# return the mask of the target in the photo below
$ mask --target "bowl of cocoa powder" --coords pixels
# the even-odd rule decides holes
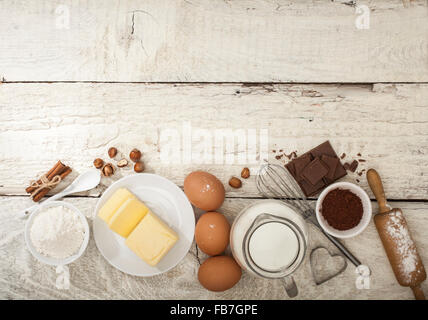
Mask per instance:
[[[317,219],[324,231],[338,238],[348,238],[353,237],[359,234],[366,228],[370,221],[372,216],[372,208],[369,196],[362,188],[352,183],[346,182],[337,182],[324,189],[317,200],[316,207],[316,213]]]

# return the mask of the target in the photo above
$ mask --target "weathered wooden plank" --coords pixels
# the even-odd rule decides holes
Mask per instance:
[[[350,1],[296,1],[284,0],[272,1],[258,0],[232,1],[210,0],[184,0],[180,1],[152,0],[142,2],[133,0],[85,1],[41,1],[8,0],[0,2],[0,78],[9,81],[109,81],[240,82],[428,82],[428,13],[426,0],[402,1],[383,0],[374,2]],[[363,17],[366,7],[370,22],[369,29],[358,29],[355,24]],[[357,10],[357,6],[368,5]]]
[[[141,148],[148,171],[165,176],[181,186],[185,175],[196,169],[208,170],[219,177],[226,185],[231,175],[239,175],[245,165],[257,170],[259,161],[251,162],[257,158],[285,163],[286,157],[276,160],[276,156],[297,150],[300,154],[328,139],[339,154],[346,153],[345,161],[362,158],[357,173],[372,166],[381,173],[388,197],[396,199],[427,199],[428,169],[428,84],[392,85],[294,85],[252,86],[236,84],[210,85],[128,84],[4,84],[0,85],[0,194],[22,194],[24,185],[51,167],[58,158],[73,167],[74,173],[68,180],[91,166],[97,156],[108,160],[107,149],[113,145],[126,154],[134,147]],[[217,148],[211,148],[212,159],[205,160],[197,153],[210,144],[215,145],[215,138],[228,129],[240,134],[251,143],[251,132],[256,132],[256,154],[251,158],[251,149],[240,149],[238,141],[228,150],[226,138]],[[258,197],[252,176],[241,189],[233,190],[227,185],[228,197]],[[358,178],[362,187],[369,190],[364,176],[350,173],[346,180],[355,182]],[[260,137],[267,136],[268,149],[260,147]],[[163,139],[170,130],[178,136],[176,142],[171,138]],[[133,172],[129,169],[118,172],[114,179]],[[192,130],[191,144],[186,132],[189,125]],[[113,179],[103,178],[102,185],[109,185]],[[221,162],[215,162],[215,155],[224,156]],[[190,147],[195,156],[188,161]],[[168,154],[170,145],[179,147]],[[169,164],[163,158],[169,154]],[[99,190],[92,194],[99,195]]]
[[[166,274],[149,278],[138,278],[126,275],[110,266],[98,251],[92,236],[87,250],[83,257],[71,265],[71,289],[67,291],[59,291],[54,288],[56,275],[54,268],[38,263],[25,248],[23,233],[25,221],[17,216],[16,212],[25,207],[27,199],[20,197],[0,197],[0,257],[0,298],[5,299],[219,299],[287,299],[280,281],[272,281],[254,278],[245,273],[237,286],[223,293],[213,293],[202,288],[197,281],[198,264],[195,256],[196,250],[193,246],[190,252],[178,266]],[[296,272],[295,279],[300,291],[298,299],[413,299],[410,289],[401,287],[397,284],[373,224],[371,222],[367,229],[358,237],[344,241],[346,246],[364,263],[371,268],[372,276],[369,290],[359,290],[355,288],[355,269],[350,263],[343,274],[319,286],[314,283],[308,261]],[[428,253],[425,249],[428,245],[428,235],[425,231],[428,224],[428,203],[399,202],[393,204],[403,209],[425,265],[428,265]],[[248,199],[227,199],[220,211],[224,213],[231,223],[241,209],[256,200]],[[76,205],[91,221],[97,199],[89,198],[71,198],[66,200]],[[322,245],[327,246],[334,253],[336,249],[311,226],[310,231],[310,249]],[[426,282],[422,286],[426,293],[428,286]],[[203,261],[206,257],[201,253],[200,257]]]

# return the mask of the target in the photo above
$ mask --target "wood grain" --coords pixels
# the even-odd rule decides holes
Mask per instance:
[[[196,169],[207,170],[218,176],[226,185],[232,175],[239,175],[245,165],[256,171],[260,161],[252,163],[249,157],[240,160],[239,155],[246,155],[235,144],[229,151],[224,141],[222,163],[205,162],[198,154],[205,141],[212,141],[218,133],[229,129],[236,133],[240,130],[255,130],[258,138],[263,129],[267,130],[269,161],[284,163],[289,159],[280,155],[294,151],[300,154],[329,139],[338,154],[347,153],[343,161],[362,159],[357,170],[362,176],[351,172],[345,180],[359,183],[371,195],[362,169],[376,168],[383,179],[388,199],[427,199],[428,169],[428,84],[368,85],[307,85],[177,84],[79,84],[57,83],[52,84],[0,84],[0,194],[16,195],[23,194],[28,181],[45,172],[59,159],[73,168],[73,172],[58,189],[68,183],[79,173],[91,167],[94,159],[98,157],[108,160],[107,149],[113,145],[127,157],[130,150],[136,147],[142,151],[147,170],[164,176],[181,186],[186,175]],[[253,174],[240,189],[227,188],[228,197],[257,197]],[[169,141],[159,139],[168,130],[178,130],[178,152],[170,152],[169,164],[161,160],[161,154],[166,153]],[[194,154],[190,162],[186,162],[187,150],[182,141],[187,141],[183,124],[192,126],[193,137],[191,146]],[[112,179],[103,178],[102,184],[106,186],[124,175],[132,173],[132,168],[118,170]],[[196,129],[206,129],[211,139],[198,137]],[[102,187],[92,192],[95,197],[102,191]],[[233,156],[233,163],[226,163],[227,156]],[[262,161],[265,156],[258,154]]]
[[[287,299],[281,282],[254,278],[245,272],[237,286],[223,293],[213,293],[202,288],[197,281],[198,262],[195,257],[196,249],[194,245],[189,253],[179,265],[165,274],[148,278],[139,278],[126,275],[110,266],[97,249],[92,235],[86,252],[81,258],[70,266],[71,278],[71,287],[69,291],[55,290],[56,275],[54,268],[37,262],[25,248],[23,231],[25,222],[16,213],[25,207],[27,199],[22,197],[0,197],[0,257],[0,299]],[[367,229],[360,235],[355,238],[347,239],[344,243],[362,262],[370,267],[372,274],[370,289],[358,290],[355,286],[355,270],[350,262],[345,272],[339,276],[319,286],[315,286],[307,257],[303,266],[295,275],[295,280],[300,290],[298,299],[414,299],[410,289],[398,286],[372,221]],[[428,247],[428,236],[426,232],[428,203],[405,203],[399,202],[394,204],[402,208],[416,242],[420,248]],[[227,199],[220,211],[232,222],[240,210],[256,200],[250,199]],[[70,198],[66,200],[77,206],[89,219],[90,225],[94,214],[94,209],[97,199],[89,198]],[[326,246],[333,253],[337,253],[335,248],[311,226],[309,247]],[[423,262],[428,265],[428,251],[420,250]],[[427,293],[428,286],[426,281],[421,288]],[[207,257],[203,254],[199,254],[202,261]]]
[[[142,2],[130,0],[41,1],[5,0],[0,2],[0,81],[69,81],[184,82],[418,82],[428,82],[428,13],[426,0],[403,1],[399,0],[357,1],[357,5],[367,5],[370,10],[370,28],[361,30],[356,27],[355,22],[361,14],[356,12],[356,5],[351,1],[280,0],[276,1],[258,0],[231,1],[213,0],[150,0]]]

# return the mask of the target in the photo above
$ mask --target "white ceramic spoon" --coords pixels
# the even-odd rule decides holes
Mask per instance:
[[[100,171],[95,169],[90,170],[81,174],[65,189],[61,192],[57,194],[52,196],[43,202],[43,204],[52,201],[59,199],[67,195],[75,193],[89,190],[95,188],[99,184],[101,177]],[[40,204],[36,204],[24,210],[20,213],[25,217],[30,215]]]

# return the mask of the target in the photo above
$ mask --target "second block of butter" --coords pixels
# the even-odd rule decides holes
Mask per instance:
[[[178,238],[177,234],[155,215],[149,211],[137,226],[131,233],[126,240],[126,245],[136,254],[147,263],[152,266],[155,266],[166,254],[174,245],[177,242]]]
[[[130,198],[123,203],[110,219],[109,224],[110,229],[122,236],[126,238],[137,225],[144,217],[148,213],[149,209],[140,201],[134,198]]]

